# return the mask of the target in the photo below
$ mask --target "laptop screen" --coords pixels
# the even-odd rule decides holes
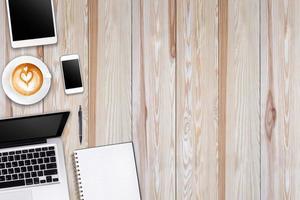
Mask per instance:
[[[15,142],[24,140],[37,139],[49,138],[53,137],[57,137],[61,135],[69,115],[69,112],[59,112],[61,113],[56,113],[25,117],[15,118],[6,119],[0,120],[0,144],[10,142]]]

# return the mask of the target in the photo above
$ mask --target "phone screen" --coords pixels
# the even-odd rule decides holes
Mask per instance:
[[[64,76],[65,84],[65,88],[68,89],[77,88],[82,87],[82,82],[80,73],[79,60],[77,59],[73,60],[68,60],[62,61],[63,72]]]

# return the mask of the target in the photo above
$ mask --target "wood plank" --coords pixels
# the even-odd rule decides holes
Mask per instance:
[[[90,28],[97,33],[90,33],[90,49],[92,57],[90,62],[91,74],[90,86],[95,88],[89,97],[90,101],[91,115],[90,117],[92,121],[91,130],[92,137],[90,140],[90,145],[96,145],[123,142],[131,140],[131,0],[117,0],[112,1],[103,0],[96,2],[93,0],[91,2],[92,8]]]
[[[263,0],[261,8],[262,17],[261,30],[261,50],[262,48],[261,64],[262,68],[261,72],[261,112],[262,162],[261,161],[262,175],[261,183],[262,191],[262,199],[300,199],[300,193],[299,188],[300,180],[300,159],[298,154],[300,150],[299,121],[299,117],[300,107],[299,103],[300,93],[300,62],[299,58],[300,44],[300,14],[298,10],[300,2],[296,0],[283,1],[277,0]]]
[[[228,62],[227,66],[226,115],[226,199],[260,199],[260,105],[260,92],[259,79],[260,75],[259,56],[259,0],[247,0],[243,1],[235,0],[228,0]]]
[[[133,137],[138,166],[141,188],[142,198],[146,200],[163,199],[175,199],[176,194],[175,173],[175,107],[175,62],[176,58],[175,45],[176,20],[175,15],[175,1],[161,1],[157,0],[151,1],[141,1],[133,0],[133,29],[132,33],[133,41],[133,66],[132,75],[133,121]]]
[[[10,100],[7,97],[3,90],[2,85],[2,74],[6,65],[9,61],[8,56],[8,51],[6,47],[6,43],[10,40],[9,36],[7,33],[9,32],[8,27],[7,21],[6,6],[5,1],[1,1],[0,4],[0,44],[4,45],[0,48],[0,74],[1,72],[0,80],[1,78],[0,83],[1,86],[0,91],[0,118],[10,116],[12,115],[11,106]]]
[[[218,26],[219,30],[218,49],[218,63],[219,67],[218,72],[218,157],[219,161],[218,165],[218,199],[221,200],[225,199],[226,187],[226,127],[226,104],[227,100],[226,96],[227,92],[227,67],[228,61],[227,63],[228,55],[228,0],[219,1],[218,9],[219,11]]]
[[[132,38],[134,38],[132,41],[132,134],[132,139],[134,143],[135,150],[135,154],[137,166],[139,179],[139,184],[141,192],[142,199],[146,199],[147,192],[149,184],[146,175],[147,169],[148,171],[148,166],[146,162],[147,158],[147,141],[146,122],[147,114],[145,90],[145,72],[143,60],[143,54],[144,44],[142,40],[143,36],[143,21],[140,16],[143,16],[143,9],[141,9],[142,4],[141,0],[132,0]]]
[[[177,199],[184,199],[188,200],[197,199],[218,199],[218,169],[218,9],[218,0],[187,0],[187,1],[177,1],[177,88],[177,173]]]
[[[55,6],[58,37],[58,43],[54,45],[44,47],[44,60],[48,65],[53,77],[52,82],[51,89],[48,95],[44,101],[44,108],[45,112],[51,112],[65,110],[72,111],[64,131],[63,137],[67,170],[68,174],[70,194],[73,200],[78,199],[77,192],[77,186],[76,184],[72,158],[73,150],[78,148],[87,147],[88,143],[88,93],[89,89],[88,80],[89,73],[88,62],[88,0],[74,0],[58,1],[54,1]],[[84,93],[75,95],[65,95],[63,77],[62,71],[59,60],[61,56],[67,54],[78,54],[80,58],[81,72],[83,80],[84,89]],[[79,105],[82,105],[83,113],[83,131],[84,135],[83,139],[83,143],[80,147],[78,135],[78,116],[77,114]]]
[[[96,104],[95,94],[98,94],[97,93],[97,88],[93,80],[97,80],[97,66],[98,65],[94,66],[97,61],[98,51],[97,53],[98,37],[98,25],[99,27],[98,18],[98,1],[96,0],[90,0],[88,1],[89,5],[88,4],[89,10],[88,9],[89,18],[89,94],[93,94],[95,95],[89,96],[89,109],[88,107],[89,119],[88,123],[89,131],[89,139],[88,143],[91,147],[96,145],[96,117],[97,115],[96,108],[97,102]]]

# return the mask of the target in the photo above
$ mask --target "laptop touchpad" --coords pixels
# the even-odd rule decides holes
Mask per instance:
[[[32,197],[32,191],[30,190],[21,190],[23,191],[19,191],[5,192],[0,194],[0,199],[3,200],[20,200],[18,199],[26,200],[30,200],[34,199]]]

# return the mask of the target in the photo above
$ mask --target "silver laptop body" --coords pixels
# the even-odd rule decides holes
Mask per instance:
[[[66,171],[63,146],[62,142],[60,138],[70,112],[62,112],[60,113],[53,113],[49,114],[6,119],[0,120],[0,200],[69,200],[69,195]]]

